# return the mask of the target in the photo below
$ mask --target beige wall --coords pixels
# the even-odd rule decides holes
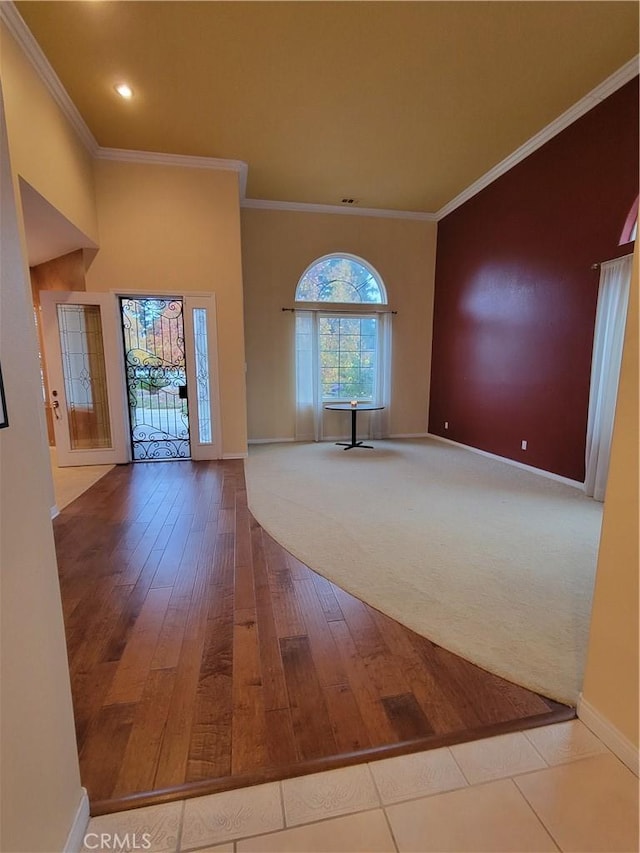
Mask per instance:
[[[8,851],[61,851],[71,826],[81,795],[61,603],[50,517],[50,482],[30,286],[19,234],[12,179],[2,117],[1,166],[0,181],[2,226],[0,233],[0,354],[10,426],[0,431],[0,478],[1,656],[1,811],[0,849]]]
[[[236,172],[105,161],[98,160],[95,165],[100,241],[100,249],[87,273],[87,291],[132,290],[152,293],[211,292],[216,293],[223,450],[225,456],[246,453],[246,419],[243,316],[238,181]]]
[[[638,252],[636,248],[613,439],[609,477],[606,494],[583,697],[603,717],[623,734],[634,746],[638,747],[638,674],[639,664],[638,647],[639,545],[638,536],[639,408],[638,279],[639,275]]]
[[[91,239],[97,241],[97,223],[93,182],[93,163],[92,158],[35,71],[3,24],[0,23],[0,71],[4,92],[6,117],[13,169],[71,222]]]
[[[385,282],[391,307],[399,312],[393,322],[393,395],[390,419],[391,434],[426,433],[429,388],[436,226],[433,222],[359,216],[251,209],[241,210],[247,368],[247,402],[250,439],[293,438],[295,415],[295,381],[292,351],[293,333],[293,314],[282,312],[280,308],[293,305],[296,285],[305,268],[315,259],[325,254],[342,251],[361,256],[376,268]],[[325,432],[331,435],[344,430],[344,422],[325,422]]]

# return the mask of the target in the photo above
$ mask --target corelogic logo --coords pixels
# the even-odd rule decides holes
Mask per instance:
[[[87,850],[106,851],[118,851],[118,853],[128,853],[139,850],[144,851],[150,849],[152,838],[150,833],[114,833],[104,832],[100,833],[90,832],[85,835],[84,840],[84,845]]]

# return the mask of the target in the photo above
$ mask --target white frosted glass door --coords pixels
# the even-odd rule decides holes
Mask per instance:
[[[47,392],[52,411],[58,463],[61,467],[119,463],[128,461],[127,445],[125,440],[122,381],[119,356],[115,298],[109,294],[94,294],[78,292],[44,291],[40,293],[43,333],[49,385]]]

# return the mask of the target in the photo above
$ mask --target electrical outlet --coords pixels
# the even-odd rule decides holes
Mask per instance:
[[[448,421],[445,421],[444,424],[444,429],[448,431],[449,425]]]
[[[523,450],[527,450],[527,440],[522,440],[521,443],[521,449]]]

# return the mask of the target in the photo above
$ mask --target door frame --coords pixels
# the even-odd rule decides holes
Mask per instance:
[[[109,449],[91,450],[71,450],[68,432],[56,427],[56,443],[59,467],[106,464],[126,464],[133,461],[130,437],[130,426],[120,304],[120,298],[180,298],[183,304],[191,460],[221,460],[223,448],[216,302],[215,293],[170,291],[159,288],[149,291],[119,288],[106,291],[40,291],[41,303],[41,324],[47,362],[47,394],[51,402],[53,390],[57,390],[61,408],[66,412],[66,398],[62,372],[60,343],[58,329],[56,303],[100,305],[101,312],[111,431],[113,447]],[[193,308],[205,308],[207,312],[207,332],[212,442],[204,444],[199,441],[199,427],[193,315]]]
[[[108,292],[113,298],[118,318],[120,353],[119,359],[122,389],[125,402],[125,409],[123,413],[126,434],[130,438],[130,422],[127,395],[126,369],[122,341],[122,323],[120,311],[120,298],[151,298],[158,297],[164,299],[176,298],[182,300],[185,337],[185,353],[187,384],[187,394],[191,460],[196,461],[222,459],[222,423],[220,403],[220,393],[216,293],[187,291],[165,290],[158,288],[153,290],[129,289],[112,289]],[[193,317],[193,308],[205,308],[207,312],[207,334],[209,370],[210,402],[210,415],[212,427],[212,443],[203,445],[199,440],[199,427]],[[127,440],[128,461],[132,461],[131,441]]]

